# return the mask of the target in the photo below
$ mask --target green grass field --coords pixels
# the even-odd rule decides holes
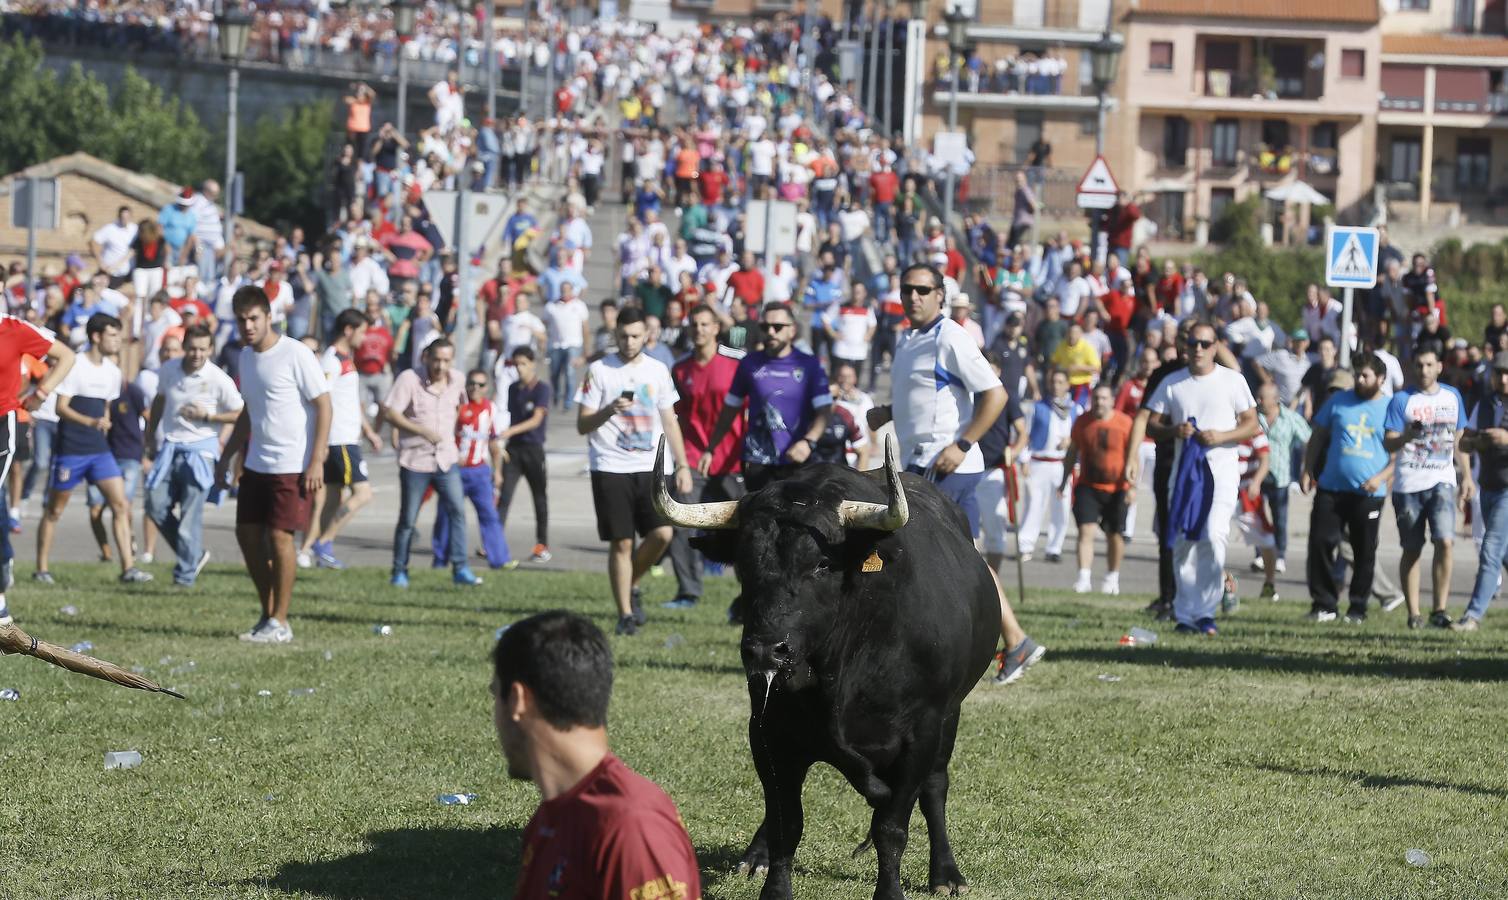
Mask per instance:
[[[481,591],[453,590],[444,575],[421,571],[408,592],[390,590],[379,571],[317,572],[299,582],[292,647],[251,647],[233,639],[255,619],[247,581],[228,567],[211,569],[193,594],[158,583],[124,591],[102,566],[57,566],[57,588],[22,583],[10,599],[24,629],[54,643],[94,642],[95,653],[181,689],[188,702],[116,688],[21,657],[0,658],[0,686],[20,689],[20,702],[0,704],[0,897],[180,897],[462,898],[511,896],[521,830],[538,800],[532,785],[507,780],[491,726],[487,655],[497,626],[557,606],[589,612],[610,629],[602,575],[521,573],[493,576]],[[1044,662],[1017,686],[1001,690],[983,682],[964,707],[950,808],[954,848],[977,897],[1499,897],[1508,892],[1508,703],[1508,631],[1407,633],[1397,612],[1360,628],[1304,625],[1299,602],[1243,607],[1216,640],[1174,637],[1167,628],[1157,648],[1121,649],[1116,642],[1146,598],[1084,599],[1038,593],[1019,608],[1026,627],[1051,648]],[[721,624],[734,582],[716,578],[704,609],[673,613],[651,606],[652,623],[637,639],[614,638],[618,677],[610,729],[616,752],[667,789],[681,808],[702,863],[705,897],[756,898],[759,885],[730,874],[759,820],[762,800],[746,747],[747,696],[733,629]],[[868,898],[873,890],[874,856],[849,859],[868,826],[867,807],[830,769],[819,768],[806,785],[807,830],[797,864],[798,898]],[[926,893],[925,829],[918,814],[902,872],[911,893]],[[140,769],[103,771],[105,750],[140,749]],[[478,793],[475,805],[442,808],[435,796],[452,790]],[[1434,855],[1427,869],[1404,864],[1412,846]],[[669,599],[671,581],[650,582],[651,600]],[[372,634],[375,623],[393,625],[391,638]]]

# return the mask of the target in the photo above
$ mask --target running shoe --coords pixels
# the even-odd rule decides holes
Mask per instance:
[[[633,636],[637,634],[638,626],[632,615],[626,615],[620,617],[615,630],[615,635],[626,636]]]
[[[7,606],[0,606],[0,626],[7,626],[13,624],[14,620]]]
[[[1442,610],[1438,610],[1431,613],[1429,619],[1429,623],[1432,627],[1444,629],[1450,629],[1453,623],[1448,613]]]
[[[269,623],[274,621],[263,615],[248,632],[239,635],[238,639],[243,642],[251,642],[255,636],[269,627]]]
[[[1452,631],[1463,632],[1473,632],[1479,630],[1479,620],[1469,615],[1463,615],[1460,619],[1449,626]]]
[[[1279,595],[1273,583],[1265,583],[1262,588],[1258,599],[1276,602],[1280,599]]]
[[[1208,637],[1214,637],[1218,635],[1218,631],[1215,618],[1205,617],[1196,620],[1195,625],[1196,630],[1201,634]]]
[[[1049,553],[1044,557],[1046,562],[1051,563],[1057,563],[1061,562],[1062,557],[1060,553]]]
[[[1365,624],[1367,618],[1365,612],[1347,612],[1344,617],[1344,622],[1349,625],[1360,625]]]
[[[343,570],[347,565],[333,555],[333,542],[315,542],[314,547],[314,557],[316,565],[320,568],[336,570]]]
[[[480,577],[474,574],[470,568],[465,565],[460,568],[455,570],[452,577],[453,583],[460,586],[480,586],[484,583]]]
[[[296,557],[296,564],[299,569],[308,569],[313,568],[314,564],[312,554],[304,551],[299,551]]]
[[[1423,616],[1418,614],[1413,614],[1408,616],[1407,627],[1412,630],[1418,630],[1423,628],[1425,624],[1425,620]]]
[[[407,572],[403,571],[396,571],[391,575],[390,582],[391,586],[401,588],[405,588],[409,587],[409,578]]]
[[[278,644],[292,642],[293,634],[290,627],[275,618],[268,618],[262,627],[243,639],[250,643],[267,644]]]
[[[672,600],[661,604],[662,608],[671,609],[691,609],[696,607],[698,603],[698,598],[686,596],[679,596]]]
[[[1076,594],[1089,594],[1092,590],[1092,579],[1089,573],[1086,571],[1080,573],[1073,586],[1073,589]]]
[[[211,554],[207,549],[201,552],[194,568],[194,578],[196,579],[200,575],[211,559]]]
[[[33,581],[44,584],[51,585],[56,583],[54,576],[48,571],[35,571],[32,576]]]
[[[1309,621],[1315,623],[1328,623],[1335,622],[1338,618],[1337,612],[1326,610],[1313,610],[1304,617]]]
[[[1102,580],[1100,590],[1102,594],[1114,596],[1121,594],[1118,573],[1112,573],[1106,575]]]
[[[146,583],[153,580],[153,576],[149,573],[133,565],[119,576],[119,582],[130,584]]]
[[[552,559],[552,555],[546,544],[535,544],[530,558],[532,562],[547,562]]]
[[[1046,648],[1028,636],[1007,652],[1001,655],[999,667],[993,680],[994,684],[1001,686],[1012,684],[1026,674],[1027,670],[1045,656]]]

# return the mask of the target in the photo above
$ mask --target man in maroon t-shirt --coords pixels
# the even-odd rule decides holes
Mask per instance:
[[[719,316],[705,304],[691,310],[692,352],[672,367],[672,378],[680,398],[675,407],[685,443],[693,484],[690,495],[676,497],[682,502],[699,503],[741,499],[745,491],[739,474],[745,423],[741,416],[712,451],[712,466],[706,476],[697,467],[708,446],[743,353],[719,344]],[[663,605],[667,608],[693,608],[702,596],[702,556],[689,545],[690,530],[677,528],[669,552],[678,583],[677,598]]]
[[[698,864],[686,829],[673,802],[659,786],[634,772],[610,751],[605,726],[612,685],[612,655],[604,634],[586,618],[563,610],[534,615],[506,629],[494,650],[494,722],[511,777],[535,782],[543,800],[525,829],[520,871],[513,895],[517,900],[627,900],[631,898],[701,900]]]
[[[752,251],[746,250],[741,261],[741,268],[728,277],[728,286],[735,300],[742,302],[748,307],[756,307],[763,303],[764,277],[760,271]]]
[[[889,242],[894,215],[894,206],[899,187],[899,180],[889,163],[882,155],[879,164],[879,169],[870,175],[869,182],[871,197],[874,204],[874,231],[876,239],[883,244]]]

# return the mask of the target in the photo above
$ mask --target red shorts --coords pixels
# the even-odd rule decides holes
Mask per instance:
[[[291,532],[301,531],[308,527],[313,498],[300,485],[302,474],[268,474],[245,469],[240,479],[236,517],[236,525],[253,524]]]

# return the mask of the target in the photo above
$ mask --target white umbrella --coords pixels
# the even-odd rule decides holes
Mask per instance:
[[[1331,203],[1329,198],[1304,181],[1293,181],[1271,188],[1264,192],[1264,196],[1270,199],[1286,203],[1296,203],[1312,205],[1323,205]]]

